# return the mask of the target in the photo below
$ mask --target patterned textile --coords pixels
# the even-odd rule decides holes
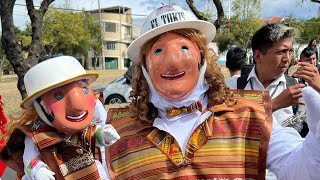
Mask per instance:
[[[271,125],[271,110],[269,102],[268,93],[255,91],[235,93],[235,97],[231,103],[212,107],[207,109],[215,114],[209,118],[195,129],[188,141],[185,155],[182,153],[177,142],[169,133],[160,130],[154,127],[151,128],[139,129],[137,121],[129,117],[122,118],[112,121],[113,126],[116,128],[121,137],[121,139],[108,148],[107,156],[110,176],[114,179],[222,179],[264,179],[266,166],[266,155],[269,141]],[[243,95],[249,96],[259,103],[242,98]]]
[[[195,103],[194,103],[187,107],[176,108],[166,109],[166,117],[169,118],[175,116],[177,116],[181,114],[184,114],[192,112],[196,109],[199,109],[199,111],[203,111],[201,110],[202,106],[201,108],[201,103],[199,102]]]
[[[90,127],[74,136],[68,136],[59,133],[51,127],[45,124],[42,120],[39,120],[34,122],[32,126],[23,126],[14,131],[9,140],[5,148],[5,151],[2,151],[0,158],[5,160],[11,168],[17,171],[19,177],[23,176],[23,167],[22,157],[24,146],[24,138],[26,135],[32,138],[36,144],[41,154],[44,161],[55,174],[55,178],[58,180],[76,180],[74,179],[93,180],[100,179],[99,173],[95,163],[94,155],[91,153],[95,151],[94,138],[95,127]],[[16,162],[22,162],[20,164]]]

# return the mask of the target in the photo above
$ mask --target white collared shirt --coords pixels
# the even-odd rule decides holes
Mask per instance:
[[[229,87],[231,89],[230,87],[237,87],[237,80],[239,76],[240,78],[240,75],[233,75],[233,76],[226,79],[225,81],[226,83]]]
[[[287,83],[284,74],[279,78],[274,80],[267,88],[264,88],[264,87],[258,78],[255,71],[255,66],[254,66],[248,76],[247,82],[248,80],[248,82],[244,90],[260,90],[269,91],[271,99],[273,99],[278,96],[281,92],[287,89]],[[282,108],[272,113],[274,117],[280,125],[282,122],[292,116],[293,114],[292,106],[288,106],[290,107]],[[234,83],[230,89],[237,89],[237,85],[236,82],[234,86]]]
[[[314,133],[309,133],[306,139],[300,137],[300,136],[296,130],[292,128],[285,128],[281,127],[277,121],[274,120],[271,134],[268,151],[267,162],[267,168],[273,172],[278,175],[278,179],[285,180],[298,180],[302,179],[307,180],[311,180],[318,179],[320,172],[320,137],[315,137]],[[202,117],[197,124],[191,123],[192,128],[186,129],[176,127],[176,129],[169,128],[168,131],[171,134],[174,130],[179,131],[183,129],[187,139],[189,139],[191,133],[195,129],[192,127],[196,127],[203,121]],[[320,125],[314,124],[317,122],[313,122],[309,125],[316,128],[315,132],[320,132]],[[179,144],[185,147],[185,144],[180,140]],[[189,118],[184,120],[190,120]],[[314,114],[318,115],[319,113]],[[207,104],[203,104],[204,106]]]

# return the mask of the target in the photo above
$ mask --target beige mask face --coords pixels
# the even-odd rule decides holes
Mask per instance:
[[[93,92],[87,83],[82,81],[76,81],[54,89],[48,92],[41,96],[41,98],[44,103],[42,103],[47,114],[52,115],[54,118],[52,124],[56,129],[62,132],[72,134],[80,131],[86,128],[90,123],[92,119],[94,112],[94,108],[95,104]]]
[[[151,48],[146,54],[146,68],[150,74],[150,78],[155,89],[161,96],[169,100],[174,101],[179,101],[184,99],[190,95],[196,86],[198,81],[199,75],[199,65],[201,60],[200,51],[199,47],[194,43],[188,39],[175,33],[169,32],[164,34],[155,42]]]

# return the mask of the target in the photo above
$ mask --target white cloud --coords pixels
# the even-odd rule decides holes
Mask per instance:
[[[276,16],[291,17],[297,18],[298,20],[305,19],[309,19],[313,17],[317,17],[318,8],[320,4],[317,3],[313,3],[309,1],[305,2],[302,5],[301,0],[288,0],[284,1],[282,0],[272,0],[274,1],[266,0],[262,0],[262,13],[263,17],[268,18],[272,16]]]
[[[132,14],[136,24],[141,25],[145,17],[149,14],[156,8],[162,5],[162,3],[167,4],[170,2],[172,4],[176,4],[187,8],[186,0],[161,0],[163,1],[153,0],[70,0],[71,8],[80,10],[83,9],[87,10],[98,9],[98,2],[100,1],[100,7],[102,8],[114,6],[124,6],[128,7],[132,9]],[[299,19],[309,19],[313,17],[317,17],[317,12],[320,5],[316,3],[312,3],[308,1],[301,5],[296,2],[301,2],[301,0],[262,0],[262,17],[267,18],[274,16],[280,16],[287,17],[292,16]],[[25,6],[16,6],[14,10],[14,24],[24,29],[26,22],[30,22]],[[203,10],[207,7],[207,8],[212,10],[214,15],[216,12],[215,8],[211,0],[195,0],[196,7]],[[222,0],[226,16],[229,14],[228,7],[230,1],[232,2],[233,0],[228,1]],[[63,0],[57,0],[53,2],[57,7],[62,7],[65,1]],[[17,0],[15,4],[25,4],[25,0]],[[34,0],[36,5],[40,5],[41,0]]]

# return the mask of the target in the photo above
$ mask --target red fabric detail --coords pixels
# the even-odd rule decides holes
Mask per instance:
[[[5,128],[5,124],[7,124],[7,120],[5,116],[4,115],[2,105],[2,97],[0,94],[0,134],[2,135],[6,134],[6,132],[4,128]],[[0,160],[0,177],[2,176],[6,168],[6,165],[2,162]],[[4,141],[2,140],[0,140],[0,149],[1,151],[4,146]]]
[[[30,167],[33,168],[38,164],[36,163],[42,162],[38,159],[35,159],[30,162]]]

